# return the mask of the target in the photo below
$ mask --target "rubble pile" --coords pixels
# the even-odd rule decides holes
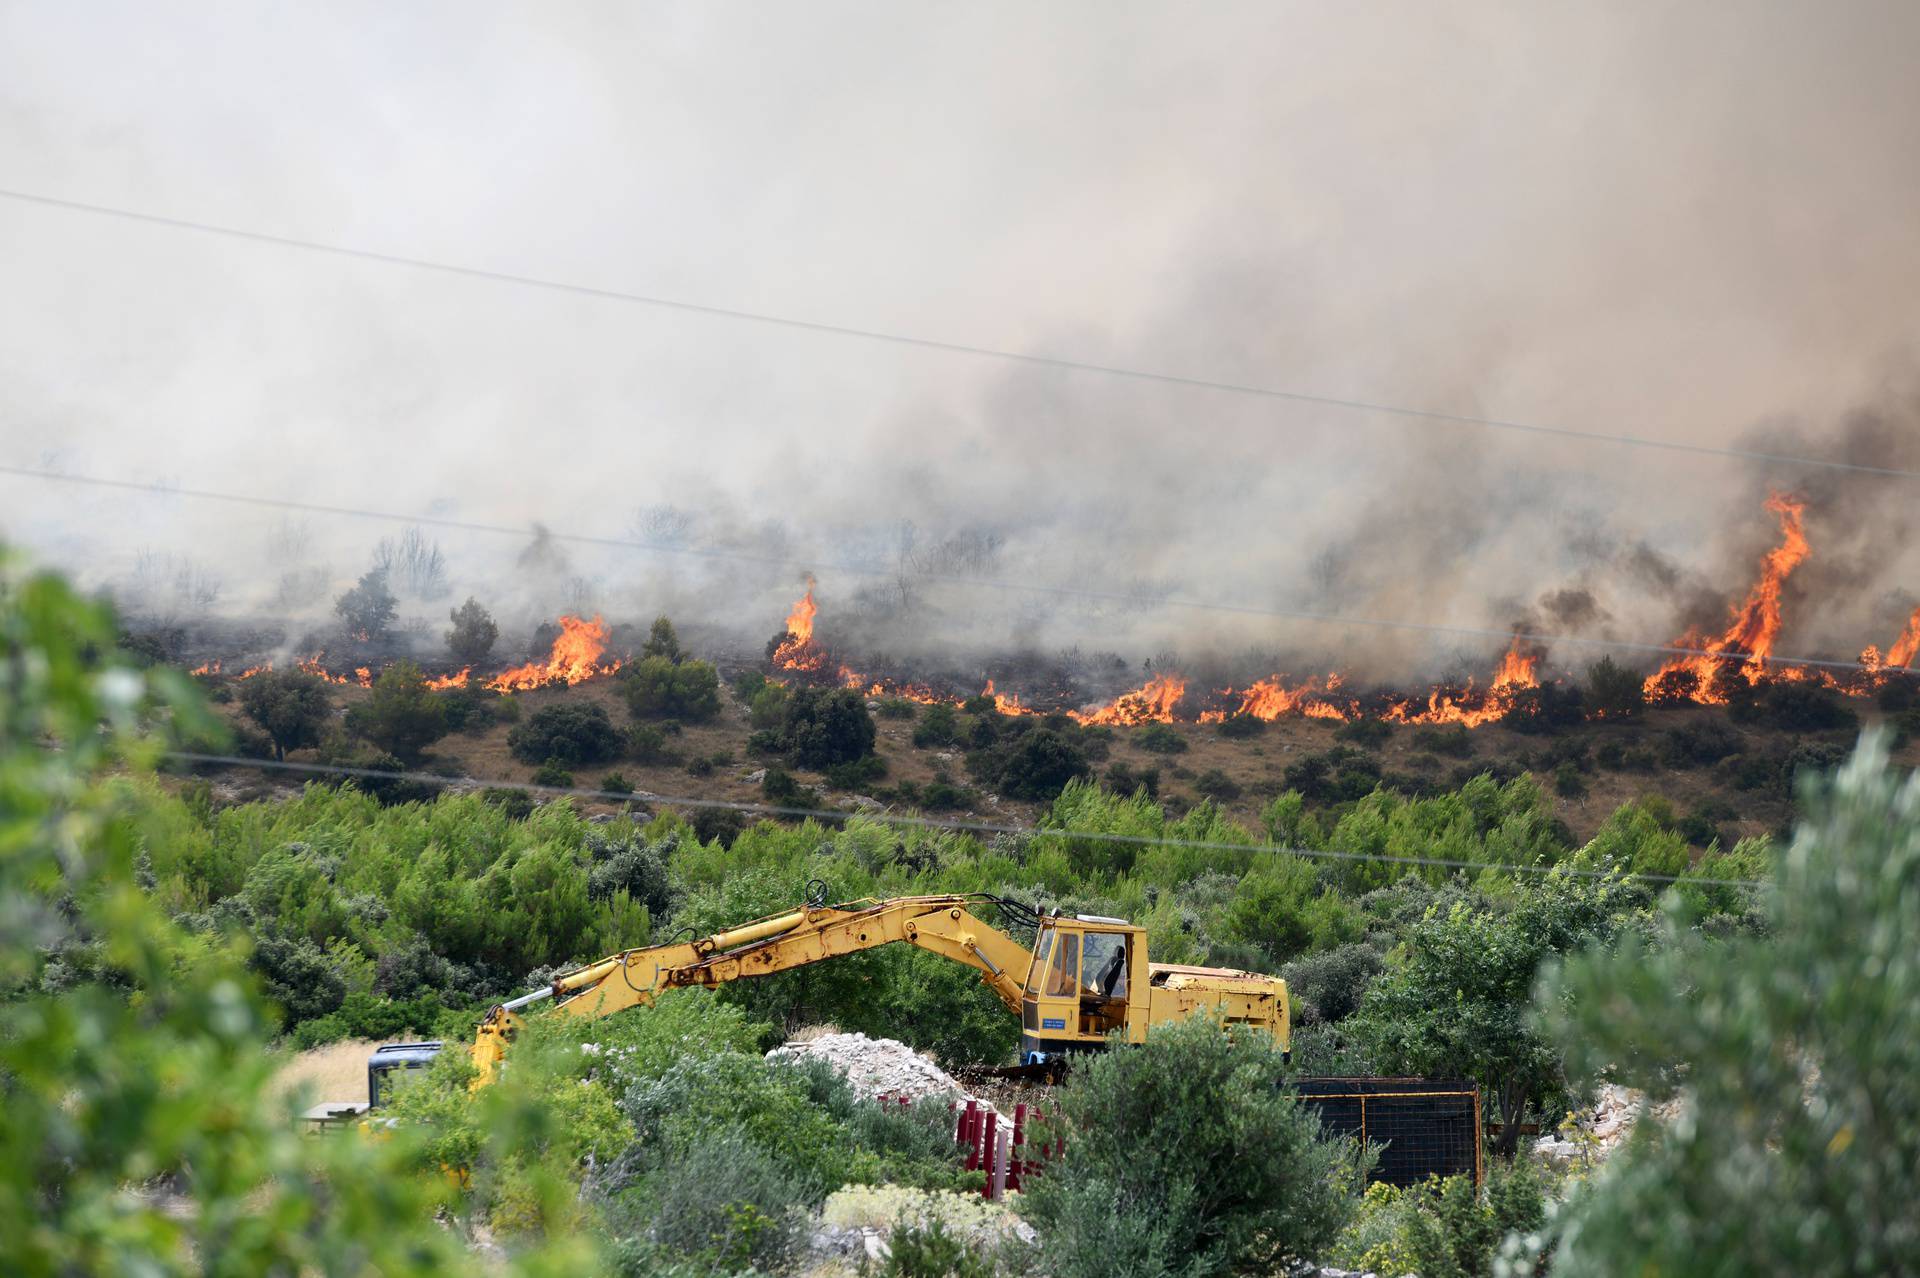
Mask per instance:
[[[883,1097],[972,1099],[949,1074],[905,1044],[893,1039],[872,1039],[861,1033],[833,1033],[781,1045],[768,1053],[768,1060],[824,1059],[843,1075],[857,1093],[870,1098]]]

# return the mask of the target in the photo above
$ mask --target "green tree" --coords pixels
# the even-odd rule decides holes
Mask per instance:
[[[448,650],[454,659],[468,666],[485,661],[498,637],[498,627],[491,615],[471,595],[466,602],[449,614],[452,625],[446,636]]]
[[[1570,1205],[1554,1275],[1647,1274],[1836,1276],[1914,1273],[1920,1240],[1920,943],[1920,779],[1889,769],[1885,736],[1870,732],[1831,783],[1806,787],[1805,816],[1764,899],[1768,937],[1713,941],[1699,935],[1677,896],[1668,901],[1659,941],[1628,939],[1614,952],[1577,957],[1545,985],[1541,1002],[1573,1069],[1582,1079],[1608,1075],[1660,1099],[1685,1093],[1685,1108],[1675,1120],[1644,1117],[1608,1172]]]
[[[0,1079],[5,1079],[5,1120],[0,1122],[0,1272],[34,1278],[58,1275],[465,1274],[474,1258],[433,1215],[453,1207],[454,1184],[421,1162],[416,1132],[394,1131],[381,1141],[303,1139],[271,1085],[270,1022],[238,955],[221,943],[183,935],[143,885],[139,851],[148,832],[138,788],[106,779],[108,771],[145,773],[157,744],[136,735],[142,720],[168,711],[183,728],[210,725],[183,678],[100,664],[114,637],[108,617],[50,576],[26,576],[0,552],[0,886],[6,921],[0,940]],[[544,1251],[531,1248],[506,1263],[510,1272],[561,1274],[593,1267],[584,1242]],[[56,952],[89,951],[94,978],[51,980]],[[178,1194],[138,1191],[148,1184],[177,1186]]]
[[[1530,1105],[1544,1109],[1562,1101],[1564,1078],[1558,1051],[1533,1018],[1531,999],[1542,964],[1593,942],[1610,940],[1618,929],[1632,891],[1617,877],[1582,877],[1557,868],[1535,884],[1520,888],[1511,906],[1456,904],[1444,913],[1431,913],[1410,930],[1396,964],[1370,987],[1358,1012],[1344,1024],[1382,1069],[1387,1073],[1470,1078],[1480,1083],[1497,1107],[1503,1125],[1499,1151],[1510,1158],[1517,1146],[1519,1124]]]
[[[374,682],[370,698],[364,703],[349,710],[346,719],[349,730],[389,752],[408,765],[418,762],[425,749],[448,732],[445,708],[428,685],[419,667],[411,661],[401,661],[387,667]]]
[[[362,575],[356,585],[337,598],[334,610],[349,630],[362,637],[373,638],[385,633],[396,611],[396,600],[389,588],[386,570],[375,568]]]
[[[675,630],[669,618],[662,614],[653,621],[648,638],[642,650],[644,657],[660,657],[677,664],[683,659],[683,653]]]
[[[508,730],[508,746],[514,757],[531,764],[540,764],[552,760],[565,764],[584,764],[608,761],[618,755],[623,743],[603,707],[595,703],[574,701],[542,707],[525,721]]]
[[[267,735],[273,744],[276,758],[284,760],[288,751],[316,745],[332,707],[325,682],[316,676],[296,669],[269,671],[245,680],[241,686],[241,703],[245,712]]]
[[[676,662],[662,655],[651,655],[631,666],[623,676],[623,686],[631,711],[636,717],[690,721],[702,721],[712,718],[719,710],[719,682],[716,670],[710,663],[694,660]]]
[[[1140,1047],[1107,1052],[1078,1065],[1057,1099],[1067,1124],[1065,1160],[1029,1182],[1023,1211],[1040,1233],[1049,1271],[1061,1278],[1108,1278],[1121,1274],[1161,1275],[1270,1274],[1284,1271],[1288,1261],[1312,1257],[1331,1241],[1350,1210],[1357,1179],[1351,1144],[1321,1139],[1319,1121],[1285,1090],[1282,1057],[1259,1035],[1229,1035],[1209,1019],[1197,1018],[1155,1028]]]

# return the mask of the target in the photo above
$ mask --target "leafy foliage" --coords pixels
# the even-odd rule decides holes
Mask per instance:
[[[471,596],[458,608],[450,611],[451,628],[446,634],[446,643],[451,657],[465,665],[478,664],[486,659],[498,637],[498,626],[488,611]]]
[[[374,638],[385,634],[396,611],[397,601],[389,589],[386,569],[375,568],[362,575],[354,586],[337,598],[334,610],[349,630],[357,635]]]
[[[374,681],[371,695],[365,703],[351,708],[346,717],[348,729],[397,757],[405,764],[416,763],[428,747],[448,732],[446,708],[438,696],[429,688],[419,667],[411,661],[398,661],[385,668]]]
[[[1204,1017],[1155,1028],[1140,1048],[1103,1053],[1077,1068],[1058,1096],[1067,1131],[1066,1161],[1031,1181],[1025,1196],[1026,1213],[1041,1236],[1049,1268],[1064,1278],[1121,1273],[1188,1275],[1277,1273],[1286,1261],[1317,1255],[1344,1222],[1357,1178],[1348,1145],[1321,1139],[1318,1121],[1283,1088],[1281,1055],[1252,1035],[1230,1036]]]
[[[805,687],[794,690],[786,700],[778,733],[779,748],[799,767],[822,769],[837,764],[854,762],[873,753],[877,733],[864,696],[855,690]]]
[[[275,670],[256,675],[242,683],[240,697],[244,711],[270,738],[277,758],[284,759],[287,751],[318,745],[322,728],[331,712],[331,703],[323,680],[300,670]]]
[[[633,715],[641,718],[696,722],[710,719],[719,712],[719,682],[716,670],[710,663],[694,660],[675,661],[663,655],[651,655],[628,667],[622,675],[623,688]]]
[[[514,756],[528,763],[537,763],[552,760],[565,764],[588,764],[609,761],[621,751],[622,740],[603,707],[592,702],[569,701],[543,707],[522,723],[516,725],[508,732],[508,745]]]
[[[1825,1275],[1906,1272],[1913,1264],[1912,1204],[1920,1195],[1920,844],[1920,782],[1889,770],[1884,740],[1870,734],[1834,782],[1809,794],[1808,817],[1783,859],[1779,887],[1764,897],[1767,939],[1706,940],[1679,899],[1669,903],[1657,942],[1627,936],[1615,952],[1580,956],[1551,980],[1544,1003],[1570,1065],[1583,1079],[1607,1074],[1660,1098],[1688,1091],[1687,1115],[1676,1122],[1643,1119],[1607,1176],[1576,1199],[1565,1217],[1554,1273],[1573,1276],[1638,1272]]]

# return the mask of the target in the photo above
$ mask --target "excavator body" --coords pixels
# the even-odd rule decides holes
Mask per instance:
[[[1139,1043],[1153,1025],[1203,1014],[1268,1035],[1283,1053],[1290,1046],[1288,997],[1284,980],[1247,972],[1149,963],[1145,929],[1116,918],[1035,913],[1014,902],[964,896],[922,896],[829,905],[812,903],[701,938],[626,951],[556,977],[551,986],[498,1006],[481,1022],[472,1050],[477,1087],[493,1081],[531,1003],[552,999],[555,1014],[595,1018],[650,1004],[666,989],[720,985],[767,975],[894,943],[907,943],[980,970],[983,982],[1022,1021],[1021,1064],[1056,1071],[1074,1054],[1104,1047],[1116,1033],[1126,1042]],[[1036,933],[1032,951],[970,912],[979,899],[1024,912]]]

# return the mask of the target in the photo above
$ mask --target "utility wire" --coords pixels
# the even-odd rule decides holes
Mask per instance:
[[[1707,878],[1532,864],[1501,864],[1442,858],[1302,848],[1269,843],[1251,845],[1202,840],[1064,830],[967,820],[948,820],[886,812],[848,812],[831,809],[661,795],[643,791],[621,792],[464,776],[450,777],[419,771],[387,771],[343,765],[243,758],[238,756],[169,750],[162,757],[189,763],[246,767],[374,780],[416,782],[439,787],[462,784],[621,803],[637,801],[668,806],[724,810],[749,815],[823,819],[841,822],[856,817],[882,824],[950,832],[1079,838],[1146,847],[1173,847],[1213,851],[1278,851],[1305,858],[1483,871],[1547,874],[1556,872],[1586,878],[1757,888],[1768,886],[1763,881]]]
[[[927,572],[919,579],[1007,593],[1046,596],[1140,608],[1158,606],[1183,610],[1301,621],[1341,627],[1376,629],[1508,642],[1516,640],[1544,646],[1563,645],[1657,656],[1733,658],[1706,649],[1619,639],[1342,614],[1301,608],[1267,607],[1137,593],[1014,581],[952,573]],[[524,538],[533,534],[529,528],[427,515],[418,515],[66,473],[0,463],[0,474],[46,481],[313,513],[428,526],[459,531]],[[537,531],[558,542],[813,571],[830,570],[856,576],[891,578],[894,570],[870,565],[685,546],[548,530],[541,526]],[[1859,672],[1876,670],[1858,661],[1770,654],[1769,663]]]
[[[0,199],[331,256],[363,260],[440,274],[639,305],[660,309],[1044,368],[1215,392],[1235,396],[1316,406],[1459,426],[1468,426],[1611,445],[1920,480],[1920,471],[1868,465],[1757,450],[1701,445],[1414,407],[1013,351],[939,339],[770,314],[377,251],[9,189],[0,189]]]

